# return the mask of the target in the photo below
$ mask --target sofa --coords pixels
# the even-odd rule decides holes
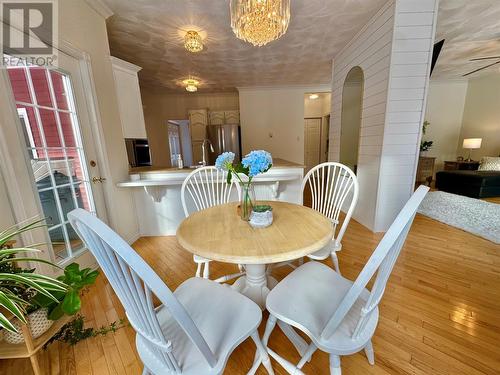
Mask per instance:
[[[474,198],[479,198],[496,197],[500,196],[500,171],[480,170],[454,170],[450,171],[440,171],[436,173],[436,188],[442,191],[466,196]]]

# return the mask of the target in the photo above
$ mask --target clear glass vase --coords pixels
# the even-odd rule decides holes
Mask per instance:
[[[242,220],[249,221],[251,212],[252,212],[252,208],[255,202],[255,193],[254,189],[253,184],[249,183],[244,183],[241,187],[241,195],[240,214]]]

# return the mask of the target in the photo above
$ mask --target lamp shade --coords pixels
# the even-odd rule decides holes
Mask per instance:
[[[463,140],[463,148],[468,149],[479,149],[481,146],[482,138],[468,138]]]

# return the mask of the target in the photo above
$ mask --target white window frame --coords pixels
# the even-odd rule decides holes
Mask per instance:
[[[66,256],[53,260],[59,263],[63,263],[68,259],[76,257],[86,249],[83,244],[79,249],[72,249],[71,243],[68,232],[69,221],[65,218],[59,195],[59,188],[70,188],[74,207],[79,207],[76,192],[77,185],[84,184],[91,212],[96,213],[90,180],[85,166],[87,166],[82,137],[75,129],[79,126],[74,97],[68,77],[63,70],[56,71],[63,75],[63,85],[66,93],[67,109],[60,109],[56,100],[50,69],[44,69],[47,81],[52,107],[38,105],[33,82],[29,65],[28,67],[16,67],[11,69],[23,69],[31,98],[31,103],[14,100],[14,104],[25,106],[33,109],[43,147],[36,147],[27,114],[26,108],[17,108],[17,113],[23,115],[22,120],[27,119],[26,123],[29,145],[24,146],[38,159],[37,149],[44,150],[45,154],[55,148],[63,152],[63,158],[58,164],[64,163],[68,173],[69,183],[60,185],[55,182],[53,163],[50,158],[47,158],[47,168],[51,181],[51,187],[38,190],[33,173],[34,189],[37,196],[42,192],[51,191],[55,199],[57,214],[57,223],[48,227],[48,233],[54,232],[61,229],[64,240]],[[61,143],[60,147],[48,147],[45,135],[45,130],[41,119],[40,110],[47,110],[53,112],[57,129],[57,133]],[[66,146],[59,113],[65,113],[70,116],[73,127],[73,134],[75,141],[75,147]],[[79,159],[84,175],[82,181],[75,182],[71,173],[72,167],[69,162],[68,149],[75,149]],[[54,251],[54,256],[58,255]]]
[[[21,130],[20,122],[15,103],[10,87],[10,81],[6,69],[0,71],[0,184],[3,179],[8,199],[9,200],[5,217],[5,224],[21,223],[40,215],[41,211],[39,200],[35,195],[37,190],[30,175],[28,154],[18,151],[25,146],[25,140]],[[60,39],[58,49],[79,61],[81,76],[85,98],[84,106],[89,115],[90,127],[96,147],[96,160],[100,168],[101,174],[111,176],[111,168],[108,156],[99,104],[92,66],[91,55],[66,40]],[[113,228],[119,224],[119,210],[115,202],[115,192],[113,188],[104,186],[103,192],[104,205],[99,211],[99,217]],[[48,232],[40,230],[24,232],[19,237],[19,244],[45,243],[47,247],[50,247]],[[45,274],[50,275],[57,275],[59,271],[42,263],[34,263],[28,262],[30,266],[35,267]],[[54,260],[50,255],[51,251],[44,251],[34,255],[47,260]],[[138,237],[138,233],[127,239],[129,243],[133,243]]]
[[[17,108],[18,115],[22,122],[25,128],[29,143],[30,143],[31,151],[34,160],[38,158],[38,153],[35,147],[35,144],[33,135],[29,119],[27,112],[25,108]]]

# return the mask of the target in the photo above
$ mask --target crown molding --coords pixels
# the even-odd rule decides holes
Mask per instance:
[[[109,56],[112,63],[113,67],[123,71],[127,73],[137,73],[143,68],[141,67],[136,65],[118,58],[113,56]]]
[[[470,78],[463,77],[451,78],[434,78],[433,80],[432,76],[429,81],[430,84],[441,84],[460,83],[466,83],[468,82]]]
[[[114,13],[104,2],[103,0],[85,0],[90,7],[92,8],[105,19],[111,17]]]
[[[332,88],[331,84],[320,84],[316,85],[287,85],[265,86],[251,86],[237,87],[239,92],[249,91],[266,90],[302,90],[306,93],[311,92],[317,93],[326,92],[331,92]]]

